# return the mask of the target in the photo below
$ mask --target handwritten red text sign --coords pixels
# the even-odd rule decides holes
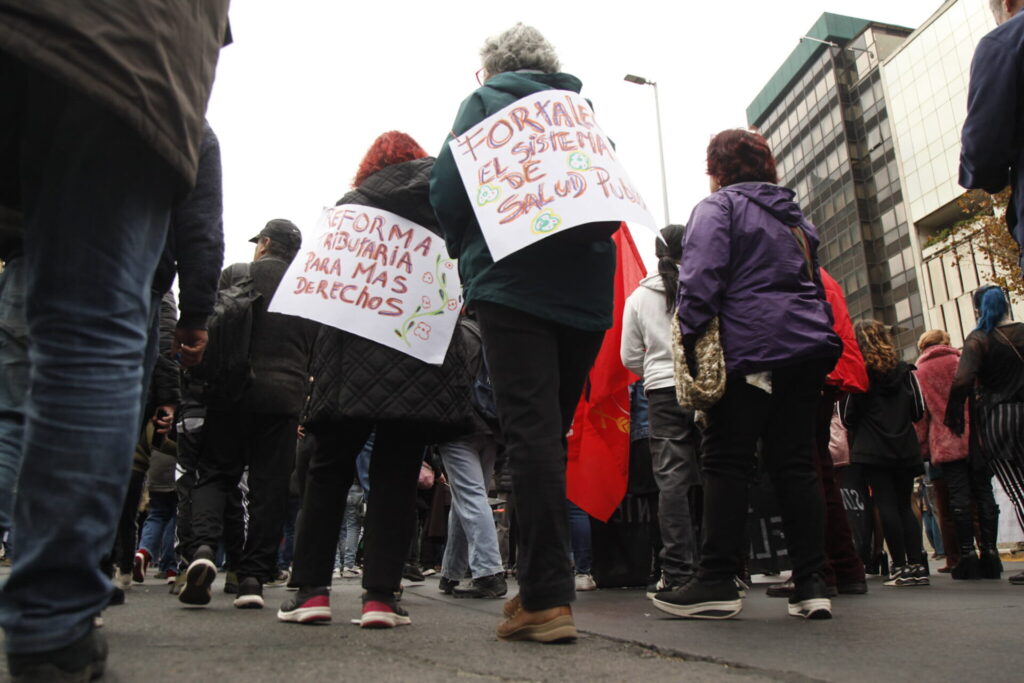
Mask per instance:
[[[563,230],[596,221],[632,221],[656,228],[656,223],[619,162],[607,137],[596,123],[591,107],[578,93],[561,90],[546,90],[518,100],[448,142],[492,256],[496,260]]]
[[[433,364],[442,364],[454,331],[461,305],[461,285],[456,262],[449,258],[443,239],[425,228],[392,213],[364,206],[350,204],[325,208],[318,223],[316,238],[296,256],[285,275],[269,307],[269,311],[295,315],[317,321],[377,342]]]

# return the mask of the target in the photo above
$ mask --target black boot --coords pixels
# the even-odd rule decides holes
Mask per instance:
[[[998,517],[983,517],[979,521],[981,535],[979,568],[981,578],[990,579],[1000,579],[1003,568],[996,544],[998,525]]]
[[[953,514],[957,534],[960,544],[960,561],[951,569],[951,577],[956,580],[975,580],[981,578],[978,556],[975,551],[973,540],[974,535],[973,520],[970,510],[954,509]]]

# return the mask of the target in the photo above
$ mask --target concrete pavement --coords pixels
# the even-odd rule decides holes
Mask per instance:
[[[753,587],[739,619],[717,622],[673,619],[653,608],[640,591],[611,589],[580,594],[574,609],[582,637],[576,645],[543,646],[531,643],[502,643],[494,637],[502,602],[456,599],[438,593],[436,576],[423,586],[406,588],[404,602],[414,624],[389,631],[363,631],[348,621],[359,614],[359,580],[336,580],[332,594],[333,623],[319,627],[277,623],[275,610],[287,594],[283,588],[266,588],[267,608],[257,611],[236,610],[222,590],[222,574],[209,608],[183,609],[162,583],[152,579],[131,589],[126,605],[106,610],[104,631],[111,647],[108,681],[435,681],[450,680],[559,681],[780,680],[784,681],[947,680],[1019,681],[1024,667],[1024,589],[1002,581],[954,582],[946,575],[933,575],[931,587],[889,588],[872,578],[869,594],[834,599],[835,619],[824,622],[808,622],[786,616],[784,600],[766,598],[762,585]],[[1010,563],[1006,570],[1020,571],[1024,563]]]

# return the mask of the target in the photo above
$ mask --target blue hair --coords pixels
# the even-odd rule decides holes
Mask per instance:
[[[1008,305],[1005,297],[1001,289],[997,287],[990,287],[982,296],[978,305],[979,315],[978,324],[974,331],[982,330],[988,334],[992,332],[996,325],[1003,319],[1007,312]]]

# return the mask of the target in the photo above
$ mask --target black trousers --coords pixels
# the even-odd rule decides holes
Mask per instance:
[[[249,524],[238,566],[234,568],[240,578],[254,577],[265,583],[277,573],[277,554],[287,511],[289,480],[293,468],[297,436],[297,418],[287,415],[226,412],[207,410],[197,470],[197,479],[191,494],[193,546],[207,545],[215,549],[224,534],[226,512],[237,492],[242,472],[248,467],[248,502]]]
[[[400,426],[377,425],[369,471],[370,490],[367,495],[367,510],[364,522],[364,568],[362,584],[369,598],[390,601],[400,586],[402,570],[414,531],[417,483],[425,446],[417,435],[404,432]],[[364,420],[311,426],[306,440],[315,439],[307,467],[302,507],[297,525],[291,586],[325,587],[331,584],[337,545],[349,489],[355,476],[356,459],[376,425]]]
[[[575,597],[566,496],[566,439],[586,378],[603,341],[604,332],[585,331],[552,322],[511,308],[487,302],[475,303],[495,396],[496,406],[512,476],[518,534],[517,574],[522,605],[533,612],[570,603]]]
[[[866,480],[871,489],[872,497],[881,518],[885,540],[890,552],[892,567],[899,567],[911,564],[923,563],[923,548],[921,523],[914,514],[911,501],[914,481],[919,472],[918,468],[863,466],[863,472]]]
[[[743,376],[728,375],[725,395],[708,412],[708,428],[704,431],[701,465],[704,483],[704,537],[698,574],[700,580],[710,583],[732,581],[737,574],[745,540],[750,478],[754,468],[756,443],[761,439],[763,463],[777,492],[794,580],[798,582],[824,570],[824,510],[820,486],[814,464],[816,409],[826,374],[835,363],[809,360],[799,365],[772,370],[772,390],[770,394],[747,383]]]
[[[992,471],[982,458],[973,455],[969,458],[941,464],[941,469],[949,494],[949,506],[957,531],[958,543],[962,552],[973,552],[974,540],[974,518],[972,503],[976,507],[980,530],[979,547],[995,544],[998,525],[999,508],[995,500],[992,485]]]

